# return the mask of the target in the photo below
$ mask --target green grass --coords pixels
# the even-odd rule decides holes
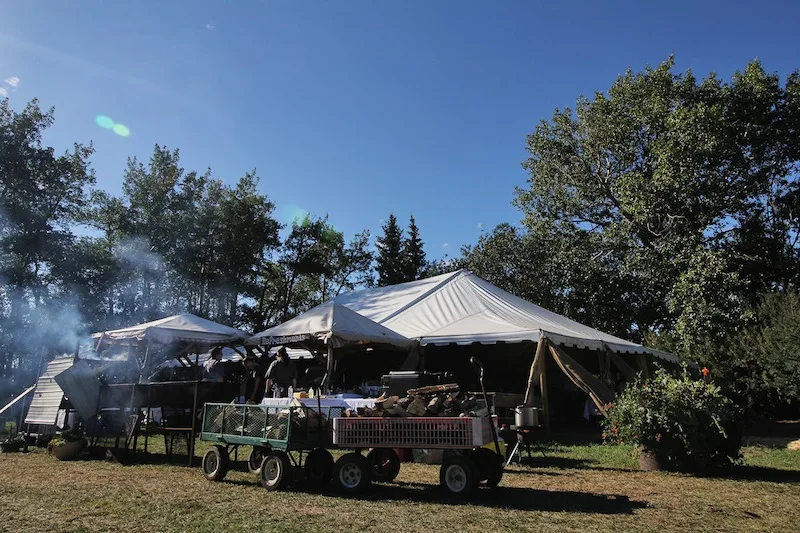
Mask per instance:
[[[374,485],[368,494],[356,499],[343,496],[332,487],[316,494],[301,489],[268,493],[247,472],[232,471],[223,483],[206,482],[198,468],[189,469],[181,464],[151,464],[162,456],[143,457],[151,462],[116,463],[84,460],[60,463],[40,449],[28,454],[0,454],[0,531],[290,531],[512,531],[526,530],[607,531],[784,531],[796,529],[800,521],[800,452],[757,447],[746,447],[744,464],[724,477],[695,477],[683,474],[638,471],[632,448],[578,444],[548,443],[544,446],[547,459],[538,458],[530,466],[511,466],[497,490],[481,488],[468,504],[456,504],[440,497],[437,465],[404,464],[395,483]],[[163,441],[151,440],[152,449],[163,447]]]

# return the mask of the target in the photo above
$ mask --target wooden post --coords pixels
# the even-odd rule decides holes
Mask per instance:
[[[194,459],[195,447],[195,436],[196,430],[197,408],[200,378],[199,367],[199,354],[196,352],[195,363],[195,372],[196,376],[195,383],[192,415],[191,432],[189,446],[189,453],[188,466],[192,468]]]
[[[143,383],[148,371],[148,367],[150,354],[151,350],[151,343],[152,345],[151,339],[148,338],[142,368],[140,372],[139,383]]]
[[[524,406],[532,406],[535,394],[534,388],[536,383],[536,377],[543,360],[547,343],[547,338],[540,334],[540,336],[534,358],[531,365],[528,383],[524,399]]]
[[[542,407],[544,423],[544,428],[546,433],[550,433],[550,415],[547,389],[546,368],[546,353],[543,352],[541,359],[541,369],[539,377],[542,400]]]

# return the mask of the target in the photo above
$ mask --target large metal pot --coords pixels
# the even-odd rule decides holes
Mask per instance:
[[[513,409],[515,416],[515,424],[517,428],[524,428],[539,427],[539,408],[521,405]]]

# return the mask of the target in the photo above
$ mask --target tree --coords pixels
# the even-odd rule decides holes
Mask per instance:
[[[42,144],[42,133],[53,124],[55,110],[42,111],[37,100],[31,100],[21,112],[12,111],[8,99],[2,99],[0,106],[0,305],[0,377],[9,375],[12,368],[19,367],[29,371],[36,370],[40,348],[64,345],[75,340],[65,338],[59,325],[75,312],[68,301],[58,302],[58,294],[67,291],[62,274],[70,258],[75,239],[70,227],[86,204],[86,188],[94,183],[94,174],[88,166],[93,147],[75,144],[71,151],[56,156],[54,149]],[[29,339],[37,339],[37,346],[31,345]]]
[[[383,226],[383,235],[378,237],[376,245],[378,250],[376,270],[378,274],[378,285],[383,286],[401,283],[406,281],[405,277],[403,255],[403,233],[397,223],[397,220],[394,214],[390,214],[387,222]]]
[[[581,298],[599,303],[606,288],[625,282],[617,291],[636,304],[624,318],[629,330],[665,331],[680,323],[678,348],[689,354],[698,338],[718,337],[741,322],[743,310],[753,305],[765,291],[787,291],[800,282],[800,256],[796,202],[799,184],[794,171],[800,158],[797,133],[800,122],[800,76],[793,73],[782,87],[778,76],[765,73],[759,62],[752,62],[725,84],[713,74],[700,82],[690,73],[675,73],[672,58],[653,69],[622,75],[606,93],[596,93],[592,99],[580,98],[575,109],[556,110],[550,121],[542,121],[526,141],[530,156],[522,166],[530,173],[526,188],[517,190],[516,205],[523,210],[529,231],[552,228],[560,243],[555,249],[597,250],[581,261],[608,260],[608,266],[591,269],[594,277]],[[706,286],[720,290],[705,291],[702,301],[695,297]]]
[[[412,215],[410,219],[407,238],[403,241],[401,250],[403,266],[403,281],[413,281],[419,279],[426,265],[425,253],[423,247],[423,242],[419,234],[419,230]]]

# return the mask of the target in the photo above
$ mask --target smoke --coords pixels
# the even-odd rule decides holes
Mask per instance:
[[[113,253],[116,260],[121,263],[132,268],[146,272],[158,272],[163,271],[165,266],[164,261],[157,253],[153,252],[149,240],[143,237],[135,237],[122,240],[114,246]]]

